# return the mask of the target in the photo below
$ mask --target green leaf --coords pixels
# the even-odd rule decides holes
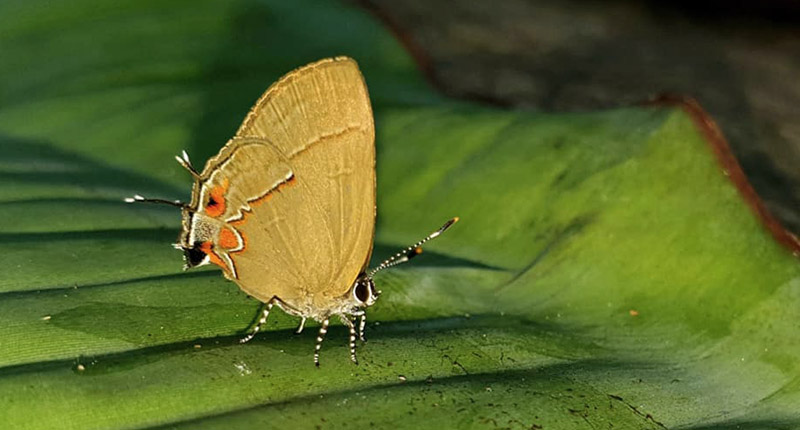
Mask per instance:
[[[723,171],[704,133],[685,110],[672,107],[644,107],[579,114],[550,114],[495,110],[444,99],[427,86],[408,54],[372,16],[352,6],[322,1],[198,1],[48,2],[13,0],[0,3],[0,179],[0,239],[4,245],[4,275],[0,281],[0,421],[8,428],[272,427],[487,428],[784,428],[800,426],[800,267],[793,255],[775,241]],[[170,247],[180,228],[178,214],[168,208],[124,205],[122,198],[135,193],[185,199],[191,180],[171,158],[185,147],[197,162],[214,154],[232,134],[257,96],[280,75],[309,61],[346,54],[360,61],[377,113],[378,181],[377,260],[417,240],[454,215],[462,219],[412,264],[381,274],[376,281],[385,294],[369,312],[368,343],[359,347],[360,366],[349,363],[344,327],[333,326],[324,345],[320,370],[312,365],[315,326],[293,336],[296,320],[275,311],[266,331],[246,346],[237,344],[260,307],[214,270],[181,273],[181,255]]]

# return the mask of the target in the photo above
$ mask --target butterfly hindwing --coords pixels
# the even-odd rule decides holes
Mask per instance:
[[[242,240],[242,248],[227,253],[237,275],[234,280],[246,292],[265,302],[276,296],[294,308],[324,308],[330,299],[345,294],[367,263],[371,254],[375,213],[375,170],[374,125],[366,86],[355,62],[346,58],[322,60],[289,73],[267,90],[250,112],[234,138],[217,156],[209,160],[202,174],[204,181],[201,187],[193,196],[206,212],[222,222],[220,242],[225,228],[232,228]]]

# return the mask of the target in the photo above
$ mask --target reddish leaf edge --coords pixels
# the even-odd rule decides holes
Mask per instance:
[[[679,94],[663,93],[637,105],[644,106],[678,108],[687,113],[714,153],[722,169],[723,174],[733,183],[747,204],[776,241],[787,249],[796,257],[800,257],[800,239],[783,225],[767,208],[747,178],[722,131],[717,123],[695,98]],[[449,94],[445,84],[437,79],[432,60],[426,51],[397,23],[377,5],[368,0],[354,0],[354,3],[380,21],[394,36],[408,52],[427,81],[434,87],[445,94]],[[509,109],[509,103],[486,96],[477,94],[467,96],[468,100]]]
[[[644,103],[645,106],[670,107],[680,109],[687,113],[710,147],[721,167],[723,173],[735,186],[744,200],[776,241],[788,249],[796,257],[800,257],[800,238],[785,228],[781,222],[769,211],[747,178],[721,129],[717,123],[695,98],[687,96],[674,94],[661,94]]]
[[[369,0],[353,0],[353,4],[365,11],[379,21],[394,37],[403,47],[410,56],[427,81],[441,90],[441,84],[435,79],[431,59],[427,52],[418,45],[393,19],[378,6]]]

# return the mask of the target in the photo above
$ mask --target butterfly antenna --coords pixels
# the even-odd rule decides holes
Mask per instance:
[[[440,228],[421,240],[409,247],[404,249],[388,259],[367,273],[367,277],[372,278],[377,273],[385,269],[407,262],[407,261],[423,252],[421,246],[427,242],[437,237],[458,221],[458,216],[449,220]]]
[[[142,202],[149,203],[165,204],[178,207],[184,209],[188,207],[187,205],[178,200],[173,201],[164,199],[160,199],[146,198],[140,195],[134,195],[133,197],[129,197],[124,199],[125,202],[130,203]]]
[[[197,171],[193,166],[186,151],[183,149],[181,156],[175,156],[175,158],[179,164],[185,168],[195,179],[199,179],[200,175]]]

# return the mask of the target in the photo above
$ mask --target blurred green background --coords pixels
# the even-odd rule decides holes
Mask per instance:
[[[635,107],[567,113],[510,110],[446,98],[430,86],[410,54],[375,15],[357,5],[326,1],[137,1],[111,3],[85,0],[69,3],[8,1],[0,3],[0,209],[5,268],[0,284],[0,421],[8,428],[230,428],[286,426],[305,428],[693,428],[795,428],[800,426],[800,330],[800,268],[795,257],[773,239],[723,172],[703,133],[680,107]],[[376,116],[378,161],[378,224],[375,259],[382,259],[457,214],[463,220],[413,262],[375,279],[385,294],[370,311],[369,342],[359,348],[360,366],[349,363],[345,329],[334,326],[324,345],[320,370],[312,365],[314,329],[293,336],[296,321],[277,312],[264,333],[247,345],[237,344],[259,307],[213,269],[182,273],[180,253],[171,248],[179,228],[179,215],[169,208],[124,205],[121,198],[134,194],[186,199],[191,180],[172,157],[185,148],[198,164],[218,151],[268,84],[297,66],[337,54],[356,58],[367,80]]]

